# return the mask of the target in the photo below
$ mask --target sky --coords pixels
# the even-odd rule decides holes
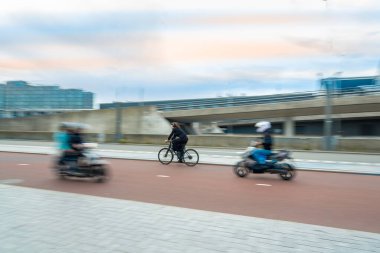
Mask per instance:
[[[380,66],[380,5],[378,0],[204,0],[181,0],[64,0],[0,0],[0,84],[12,80],[23,80],[35,85],[58,85],[62,88],[78,88],[95,93],[95,104],[117,101],[145,101],[219,97],[224,96],[245,96],[319,90],[319,78],[336,76],[349,77],[378,75]]]

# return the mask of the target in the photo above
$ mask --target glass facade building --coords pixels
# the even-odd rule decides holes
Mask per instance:
[[[50,111],[56,111],[70,109],[93,109],[93,93],[84,91],[79,89],[62,89],[57,86],[39,86],[31,85],[24,81],[9,81],[4,84],[0,84],[0,117],[13,117],[23,115],[27,115],[37,111],[43,112]]]
[[[321,79],[321,86],[324,90],[328,84],[330,87],[333,91],[342,93],[351,92],[357,92],[376,91],[380,90],[379,76],[370,76],[368,77],[356,77],[344,78],[336,77]]]

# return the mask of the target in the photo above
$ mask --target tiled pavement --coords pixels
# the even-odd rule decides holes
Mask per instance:
[[[204,252],[234,252],[238,253],[251,252],[312,252],[335,253],[380,252],[380,234],[341,229],[274,220],[189,209],[131,201],[35,189],[4,184],[0,184],[0,253],[88,253],[155,252],[189,252],[193,253]]]

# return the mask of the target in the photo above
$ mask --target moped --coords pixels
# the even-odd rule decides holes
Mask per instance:
[[[265,164],[259,164],[252,155],[252,149],[248,148],[242,155],[242,160],[236,163],[236,164],[233,168],[233,172],[240,177],[246,177],[249,173],[258,174],[268,173],[271,174],[277,174],[284,180],[292,180],[296,175],[296,169],[294,165],[290,161],[293,159],[290,155],[290,151],[285,150],[281,150],[272,154],[268,156]]]
[[[67,156],[62,159],[57,159],[55,166],[55,172],[60,179],[79,178],[86,178],[93,179],[97,182],[104,182],[109,179],[109,175],[108,162],[101,158],[97,153],[93,151],[98,145],[95,143],[85,143],[82,152],[82,156],[78,157]]]

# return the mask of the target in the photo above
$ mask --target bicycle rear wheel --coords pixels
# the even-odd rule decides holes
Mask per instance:
[[[199,156],[196,150],[192,149],[187,149],[184,154],[183,159],[184,163],[189,166],[195,166],[199,161]]]
[[[170,149],[166,148],[162,148],[158,153],[158,158],[161,163],[166,165],[172,162],[173,158],[174,158],[174,154],[173,153]]]

